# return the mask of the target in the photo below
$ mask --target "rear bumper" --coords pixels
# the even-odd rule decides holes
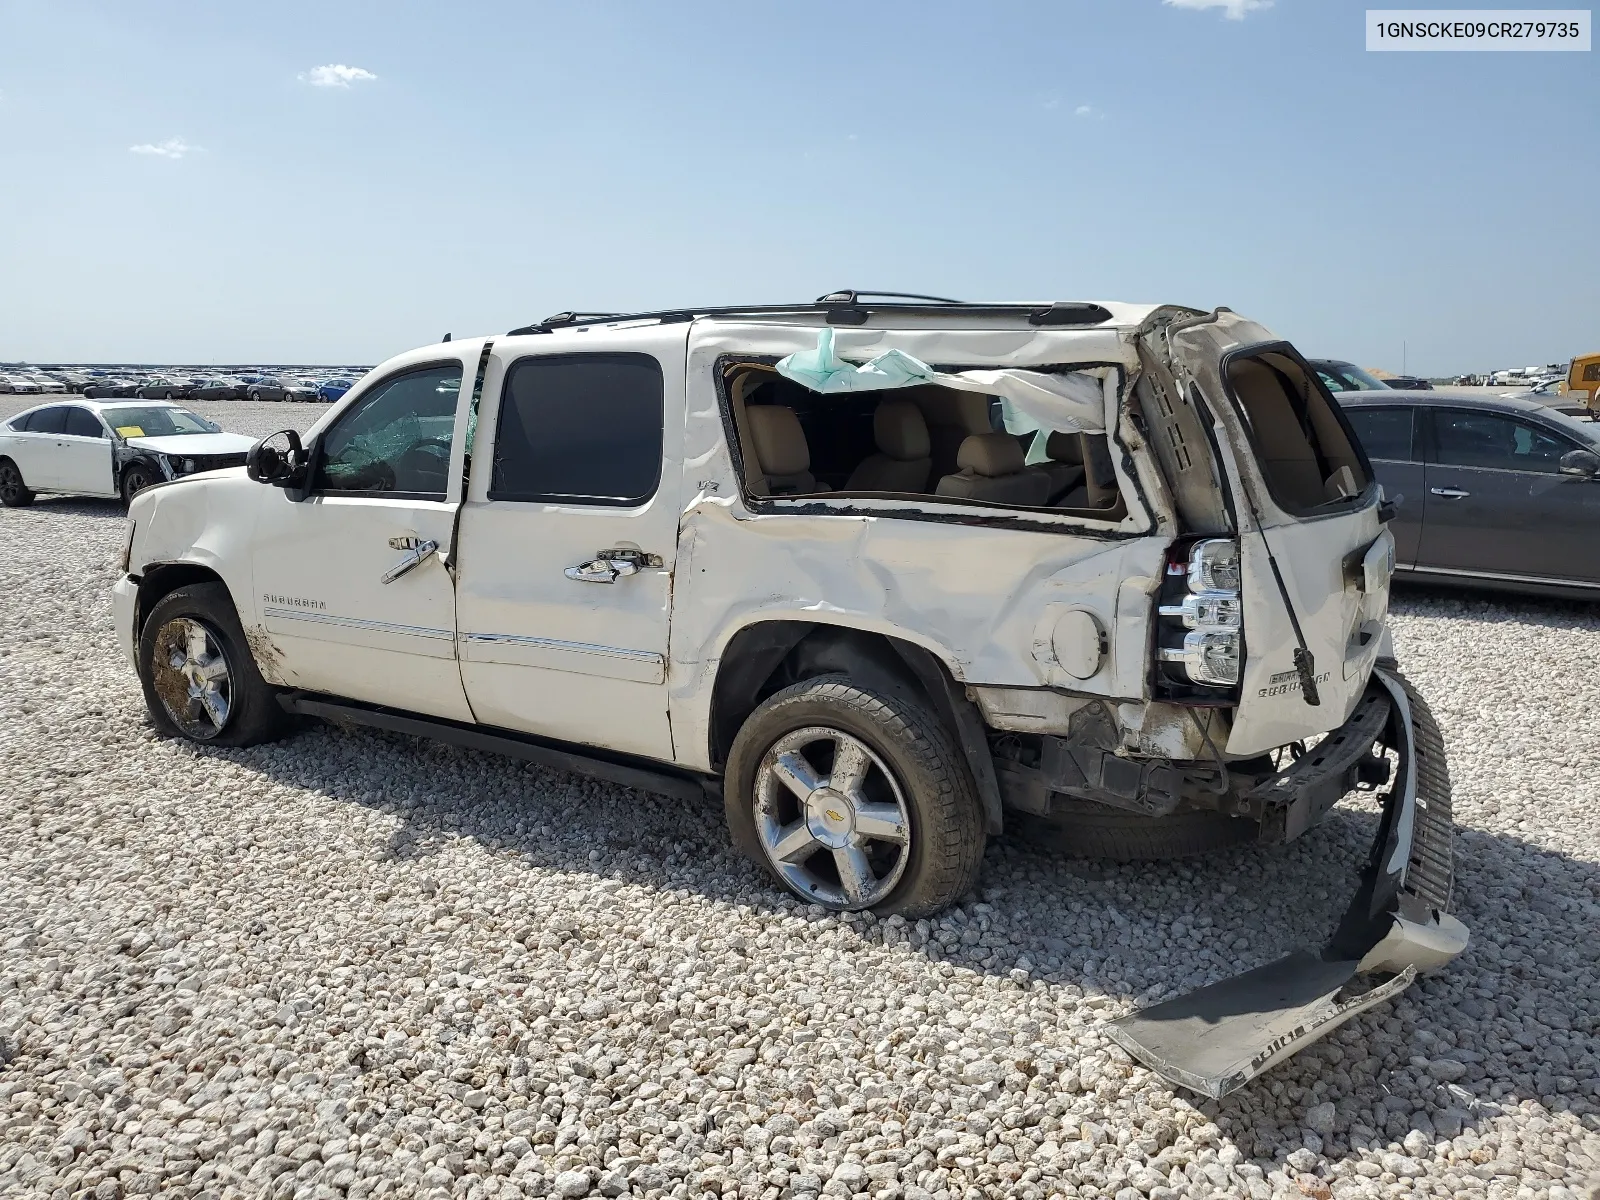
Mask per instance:
[[[1448,912],[1453,877],[1450,784],[1439,731],[1422,697],[1387,662],[1374,673],[1389,701],[1386,738],[1401,763],[1388,794],[1370,856],[1358,879],[1355,894],[1333,934],[1321,949],[1301,949],[1278,961],[1126,1016],[1109,1026],[1110,1035],[1137,1059],[1173,1083],[1218,1099],[1353,1017],[1403,991],[1419,974],[1441,969],[1465,949],[1469,931]]]

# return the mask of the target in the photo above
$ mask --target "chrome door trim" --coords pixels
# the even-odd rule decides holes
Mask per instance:
[[[1421,567],[1397,564],[1396,569],[1423,574],[1446,575],[1468,578],[1485,578],[1499,581],[1579,588],[1600,589],[1600,584],[1586,581],[1569,580],[1558,577],[1529,576],[1480,570],[1453,569],[1434,566]]]
[[[455,635],[453,630],[408,625],[294,609],[274,608],[263,608],[262,613],[264,619],[295,620],[368,631],[453,641]]]
[[[487,633],[467,633],[459,635],[463,642],[481,644],[507,644],[557,650],[650,664],[664,667],[664,656],[657,653],[611,646],[509,634]]]

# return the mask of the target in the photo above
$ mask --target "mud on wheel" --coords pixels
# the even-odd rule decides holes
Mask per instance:
[[[262,678],[247,645],[229,593],[221,583],[201,583],[174,590],[156,604],[141,630],[138,646],[138,668],[148,711],[154,724],[163,733],[201,743],[243,747],[275,739],[288,729],[288,718],[277,703],[273,689]]]
[[[975,885],[984,843],[984,827],[971,773],[945,728],[927,708],[909,695],[867,687],[840,674],[804,680],[768,698],[743,724],[729,756],[725,793],[728,823],[736,846],[798,897],[831,909],[923,916],[946,907]]]

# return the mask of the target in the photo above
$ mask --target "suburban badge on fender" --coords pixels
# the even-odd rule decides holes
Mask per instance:
[[[264,606],[283,607],[317,610],[326,610],[327,606],[325,602],[311,598],[296,597],[273,594],[263,594],[262,599]]]

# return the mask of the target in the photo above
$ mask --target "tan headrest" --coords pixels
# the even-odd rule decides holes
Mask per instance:
[[[913,461],[928,458],[931,452],[929,433],[920,409],[912,401],[901,399],[887,399],[879,403],[874,415],[874,437],[877,448],[888,457],[901,461]]]
[[[756,459],[763,473],[774,476],[787,476],[808,472],[810,465],[808,444],[796,414],[790,408],[773,405],[751,405],[747,409]]]
[[[1062,463],[1081,464],[1083,460],[1082,445],[1079,434],[1060,431],[1051,431],[1046,439],[1046,453],[1051,460]]]
[[[957,465],[960,470],[991,478],[1019,473],[1025,467],[1025,455],[1016,438],[1005,432],[970,435],[964,439],[958,451]]]

